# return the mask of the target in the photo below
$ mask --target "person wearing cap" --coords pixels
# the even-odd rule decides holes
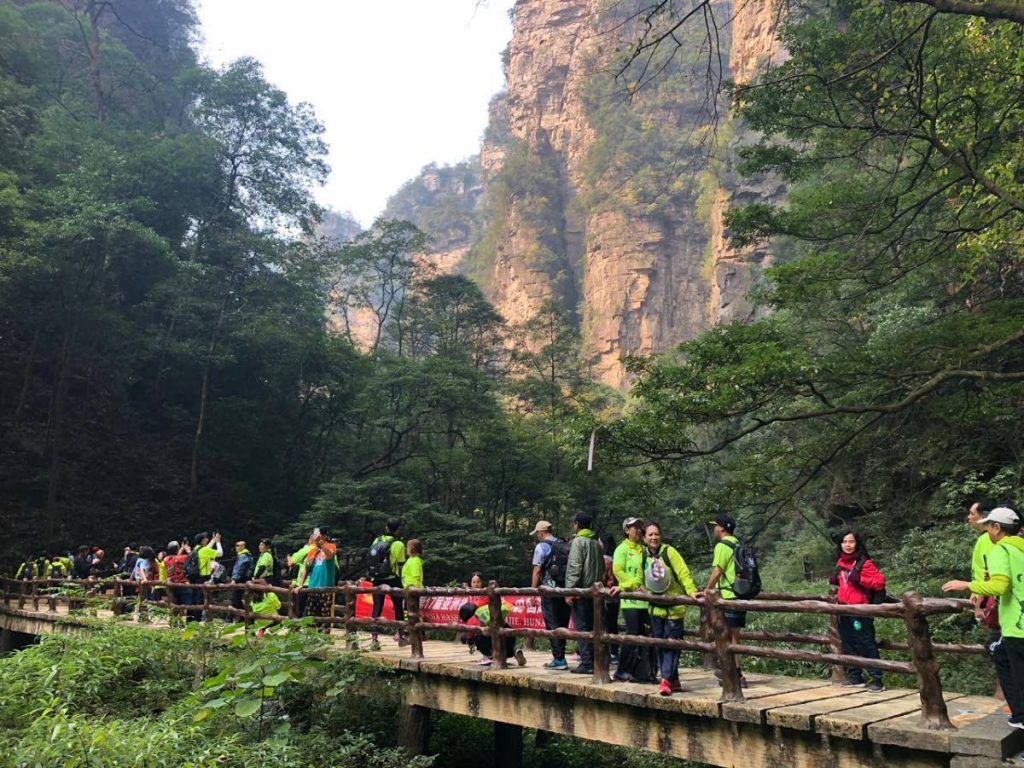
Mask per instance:
[[[863,536],[857,531],[846,529],[837,539],[839,546],[838,557],[835,574],[830,578],[830,583],[838,587],[836,602],[843,605],[858,605],[871,604],[872,593],[884,590],[886,583],[885,577],[870,558]],[[838,629],[844,654],[876,659],[880,657],[874,629],[874,619],[870,617],[842,615],[838,615]],[[846,667],[847,679],[842,683],[843,687],[862,687],[866,685],[861,667]],[[866,689],[871,693],[882,693],[885,689],[882,670],[869,668],[872,683]]]
[[[1008,723],[1011,727],[1024,730],[1024,539],[1020,538],[1021,523],[1017,512],[1007,507],[996,507],[978,522],[987,526],[987,533],[993,545],[988,554],[989,579],[980,581],[951,580],[942,585],[943,592],[970,590],[971,594],[985,595],[999,598],[999,621],[1001,637],[987,646],[1011,713]]]
[[[995,506],[988,499],[978,498],[969,505],[967,520],[969,527],[978,534],[972,550],[971,581],[985,581],[989,580],[988,555],[993,545],[987,531],[987,524],[981,522]],[[998,627],[998,601],[993,597],[971,593],[970,601],[974,608],[975,618],[978,624],[989,628],[989,635],[984,644],[987,647],[998,640],[1000,635]],[[995,687],[994,696],[1002,700],[1004,696],[997,676]],[[995,626],[991,623],[994,618]]]
[[[235,543],[236,558],[232,569],[231,580],[233,584],[244,584],[252,579],[254,568],[254,560],[251,553],[248,549],[245,541],[240,540]],[[232,606],[242,610],[244,590],[239,589],[232,592]]]
[[[641,518],[628,517],[621,524],[626,537],[614,550],[612,568],[621,592],[644,591],[644,550]],[[613,679],[620,682],[652,682],[653,665],[650,661],[650,649],[625,643],[620,650],[618,667]],[[621,599],[621,611],[627,635],[646,636],[650,635],[650,618],[647,601]]]
[[[736,569],[734,557],[734,548],[740,544],[734,534],[736,525],[735,520],[727,514],[719,514],[707,523],[714,526],[714,535],[716,542],[713,552],[712,570],[705,591],[717,588],[722,599],[735,599],[736,595],[731,588],[736,579]],[[729,629],[730,642],[737,645],[740,641],[740,630],[745,627],[746,611],[723,610],[725,621]],[[747,682],[740,669],[739,655],[736,654],[736,666],[740,674],[740,686],[747,688]],[[720,677],[722,671],[718,670],[715,677]]]
[[[571,543],[565,581],[566,589],[589,589],[592,585],[603,581],[604,569],[603,556],[595,532],[591,529],[592,517],[589,513],[579,512],[573,517],[573,523],[575,535]],[[594,625],[594,605],[591,599],[585,598],[567,597],[566,601],[571,607],[575,630],[579,632],[592,632]],[[593,674],[593,643],[580,640],[577,644],[580,663],[569,671],[575,674]]]
[[[560,580],[552,567],[557,556],[562,556],[567,545],[565,541],[554,535],[552,523],[545,520],[539,520],[530,534],[538,540],[533,552],[531,586],[536,589],[542,586],[553,587],[564,587],[564,575]],[[563,597],[556,596],[548,597],[541,597],[541,607],[546,629],[550,631],[560,628],[568,628],[571,609]],[[544,664],[544,668],[551,670],[568,670],[568,664],[565,658],[566,640],[551,637],[550,642],[552,660]]]

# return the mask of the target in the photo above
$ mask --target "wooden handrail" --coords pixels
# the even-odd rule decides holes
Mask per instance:
[[[334,587],[296,589],[265,584],[183,584],[160,581],[137,583],[116,579],[43,579],[21,580],[0,576],[3,604],[23,610],[28,597],[35,613],[43,596],[52,615],[61,596],[53,590],[72,585],[83,587],[87,597],[102,597],[109,589],[115,614],[134,604],[141,618],[149,606],[164,606],[177,615],[202,610],[205,617],[221,616],[236,617],[248,625],[257,618],[251,611],[252,595],[274,593],[286,598],[288,616],[297,619],[299,596],[326,593],[341,597],[343,616],[314,617],[314,624],[323,628],[340,627],[352,634],[361,628],[394,629],[408,636],[413,658],[423,658],[423,640],[428,631],[450,631],[490,636],[495,668],[507,667],[504,640],[509,637],[575,639],[593,644],[595,682],[610,680],[609,644],[625,644],[696,651],[715,656],[723,677],[723,701],[744,699],[734,654],[844,666],[861,666],[917,676],[925,722],[933,729],[952,728],[945,705],[935,653],[981,654],[980,646],[931,642],[927,616],[959,613],[971,607],[967,600],[925,597],[909,592],[901,602],[875,605],[839,605],[827,596],[766,593],[755,599],[724,599],[715,591],[706,592],[702,599],[686,596],[669,597],[640,592],[619,592],[615,597],[598,582],[587,589],[498,587],[494,582],[481,589],[454,587],[396,588],[347,582]],[[687,630],[687,636],[699,635],[701,640],[674,640],[609,633],[604,628],[605,601],[611,597],[643,601],[655,606],[699,606],[702,610],[701,630]],[[588,631],[503,627],[502,597],[571,597],[594,601],[594,628]],[[881,641],[879,648],[910,652],[910,662],[862,658],[841,653],[833,624],[839,615],[902,620],[907,629],[908,642]],[[830,618],[829,635],[763,631],[741,633],[739,644],[731,643],[723,613],[727,610],[822,615]],[[491,612],[488,627],[423,621],[419,603],[423,597],[485,598]],[[405,621],[357,617],[356,597],[363,594],[400,596],[408,612]],[[751,646],[751,641],[829,646],[831,652]],[[202,605],[187,605],[176,602],[176,590],[199,590],[202,594]],[[213,601],[217,594],[243,590],[241,609]],[[135,595],[126,598],[124,586],[135,586]],[[152,591],[160,589],[164,597],[152,600]],[[274,622],[284,620],[279,617],[262,617]]]

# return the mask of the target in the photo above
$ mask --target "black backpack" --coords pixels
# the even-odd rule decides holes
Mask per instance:
[[[380,537],[374,541],[369,550],[367,558],[367,568],[368,574],[371,578],[378,579],[386,578],[393,575],[391,567],[390,554],[391,547],[395,540],[391,538]]]
[[[565,583],[571,543],[565,540],[556,537],[548,542],[550,547],[550,553],[545,563],[545,572],[548,578],[558,587],[564,587]]]
[[[735,579],[731,585],[727,585],[734,593],[737,598],[744,599],[753,599],[762,591],[762,583],[756,554],[752,547],[742,543],[734,543],[725,540],[721,541],[732,549],[735,568]]]
[[[898,603],[898,600],[889,596],[885,587],[879,590],[868,589],[864,587],[859,588],[867,594],[870,603],[875,605],[891,603]],[[859,584],[859,576],[866,558],[859,558],[851,571],[851,575],[855,570],[858,575],[858,579],[854,580]]]
[[[186,577],[190,583],[200,583],[202,579],[200,571],[198,552],[198,548],[194,548],[188,555],[184,563],[184,569]]]

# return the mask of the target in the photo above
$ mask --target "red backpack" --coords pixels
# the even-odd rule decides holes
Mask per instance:
[[[185,562],[188,556],[184,554],[167,556],[164,561],[168,581],[173,583],[184,584],[189,582],[185,571]]]

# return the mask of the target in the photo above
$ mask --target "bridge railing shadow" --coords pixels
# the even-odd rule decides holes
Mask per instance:
[[[923,721],[931,729],[951,728],[939,674],[938,654],[984,654],[981,646],[932,642],[928,622],[929,616],[958,614],[971,608],[967,600],[925,597],[916,592],[906,593],[899,602],[862,605],[838,605],[831,596],[763,593],[753,600],[725,599],[712,589],[702,598],[661,596],[643,592],[619,592],[614,596],[600,583],[588,589],[498,587],[494,581],[485,588],[437,587],[399,589],[348,582],[329,588],[299,589],[247,582],[243,584],[182,584],[156,581],[139,583],[116,579],[42,579],[19,580],[1,576],[3,606],[42,615],[105,606],[116,615],[134,611],[142,621],[157,606],[179,620],[207,620],[218,617],[244,623],[275,622],[302,616],[304,606],[316,606],[312,622],[324,631],[336,628],[347,630],[350,648],[357,646],[356,633],[362,629],[397,631],[408,637],[411,658],[423,658],[423,644],[428,632],[447,632],[489,635],[493,644],[493,668],[508,668],[503,639],[511,637],[577,640],[594,645],[594,682],[610,683],[610,646],[629,645],[701,652],[706,667],[716,666],[722,673],[722,701],[740,701],[744,698],[734,654],[773,659],[834,665],[838,676],[846,665],[917,676]],[[654,606],[692,605],[701,611],[700,629],[686,630],[681,640],[609,633],[605,629],[606,600],[639,600]],[[553,630],[506,626],[502,618],[502,598],[580,598],[593,601],[594,629],[585,631],[561,628]],[[872,659],[842,653],[836,622],[839,615],[902,621],[906,628],[907,642],[885,641],[879,644],[882,649],[907,652],[910,660]],[[739,643],[732,644],[724,614],[728,611],[815,614],[830,618],[828,635],[762,631],[742,632]],[[427,622],[420,611],[423,597],[460,598],[489,606],[490,624],[485,627],[454,622]],[[406,610],[404,620],[357,616],[357,597],[366,595],[400,596]],[[281,610],[261,614],[252,608],[269,592],[279,596]],[[826,646],[827,651],[769,647],[772,642]]]

